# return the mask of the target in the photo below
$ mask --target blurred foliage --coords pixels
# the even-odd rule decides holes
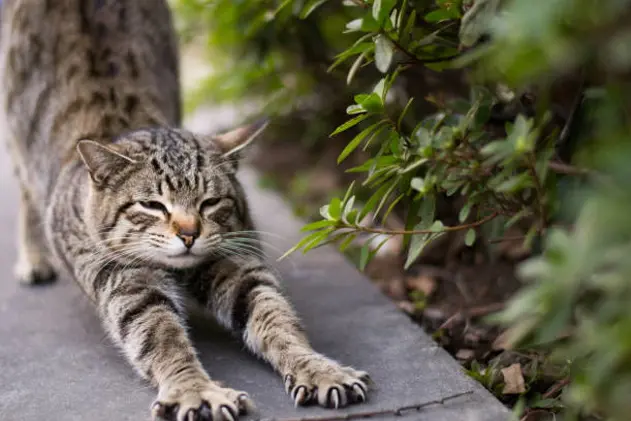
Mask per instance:
[[[465,0],[225,1],[179,0],[182,33],[190,39],[203,39],[218,71],[206,81],[192,100],[261,100],[267,113],[286,113],[304,106],[317,110],[310,122],[319,127],[340,124],[332,133],[346,143],[338,162],[360,153],[366,159],[350,170],[363,177],[320,209],[322,218],[304,227],[308,234],[289,252],[335,242],[343,251],[360,234],[405,236],[409,265],[416,261],[426,244],[450,231],[466,231],[465,244],[503,242],[502,231],[515,224],[526,226],[525,245],[541,238],[543,253],[525,262],[519,270],[528,283],[496,320],[509,326],[514,346],[535,346],[548,351],[571,368],[562,403],[568,417],[591,413],[613,421],[627,420],[631,411],[631,240],[631,90],[631,0]],[[466,70],[470,94],[440,96],[425,89],[425,71],[450,73],[455,68]],[[436,202],[445,197],[462,197],[458,225],[445,225],[436,213]],[[376,228],[367,219],[386,220],[395,208],[405,210],[406,228],[398,231]],[[359,252],[362,268],[378,250],[370,240]]]

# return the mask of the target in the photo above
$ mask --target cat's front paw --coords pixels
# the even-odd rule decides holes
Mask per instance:
[[[157,399],[152,406],[151,410],[153,420],[178,421],[236,421],[239,415],[246,413],[254,407],[247,393],[222,387],[210,381],[203,384],[193,384],[175,385],[160,391]]]
[[[347,405],[366,401],[370,378],[366,372],[356,370],[350,367],[345,367],[327,358],[319,355],[302,364],[296,364],[296,369],[292,372],[285,374],[284,378],[286,391],[294,401],[295,405],[305,405],[315,401],[321,406],[331,408],[339,408]]]
[[[33,285],[49,283],[56,279],[56,274],[52,266],[44,259],[33,259],[29,260],[25,258],[20,258],[14,268],[14,275],[23,285]]]

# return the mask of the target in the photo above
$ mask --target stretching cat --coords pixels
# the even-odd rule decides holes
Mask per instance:
[[[238,333],[251,351],[267,360],[282,377],[286,390],[297,405],[314,401],[331,408],[366,400],[366,373],[342,366],[312,349],[294,311],[282,293],[273,272],[256,256],[261,254],[242,189],[235,177],[238,154],[265,126],[258,123],[216,136],[199,136],[180,129],[180,109],[177,49],[169,9],[164,0],[3,0],[1,12],[2,26],[0,37],[0,136],[7,140],[22,191],[17,276],[26,284],[52,280],[58,272],[74,279],[95,304],[107,332],[139,374],[158,387],[158,397],[151,409],[154,419],[233,421],[250,406],[248,394],[215,384],[203,368],[186,333],[184,299],[190,296],[209,310],[223,326]],[[235,256],[238,249],[252,252]]]

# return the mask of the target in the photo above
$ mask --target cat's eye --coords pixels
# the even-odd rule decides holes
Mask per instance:
[[[165,214],[168,213],[166,206],[161,203],[157,201],[142,201],[140,202],[139,202],[141,206],[149,210],[157,211],[165,213]]]
[[[201,203],[200,208],[201,209],[208,207],[211,207],[217,205],[221,200],[221,198],[208,198],[210,199],[206,199]]]

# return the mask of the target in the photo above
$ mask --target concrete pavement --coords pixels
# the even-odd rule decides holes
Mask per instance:
[[[369,371],[376,384],[367,403],[336,411],[313,407],[295,409],[284,391],[281,380],[263,363],[250,356],[241,345],[204,318],[195,316],[192,321],[192,332],[203,362],[213,377],[235,388],[248,391],[258,406],[258,413],[245,419],[286,421],[309,420],[347,420],[370,416],[372,420],[497,421],[509,419],[507,410],[481,386],[463,374],[459,364],[440,348],[332,248],[322,248],[304,256],[295,256],[277,266],[296,307],[303,317],[315,348],[345,363]],[[0,237],[0,264],[2,268],[0,283],[0,421],[76,421],[149,420],[149,406],[155,396],[155,391],[138,378],[105,336],[90,304],[71,280],[61,279],[51,286],[31,288],[22,287],[12,276],[12,267],[16,255],[14,241],[18,195],[6,153],[0,155],[0,221],[6,234]],[[242,176],[248,190],[259,229],[275,233],[266,238],[283,251],[297,239],[300,224],[276,195],[256,189],[256,176],[246,168]],[[279,256],[272,248],[269,254]]]

